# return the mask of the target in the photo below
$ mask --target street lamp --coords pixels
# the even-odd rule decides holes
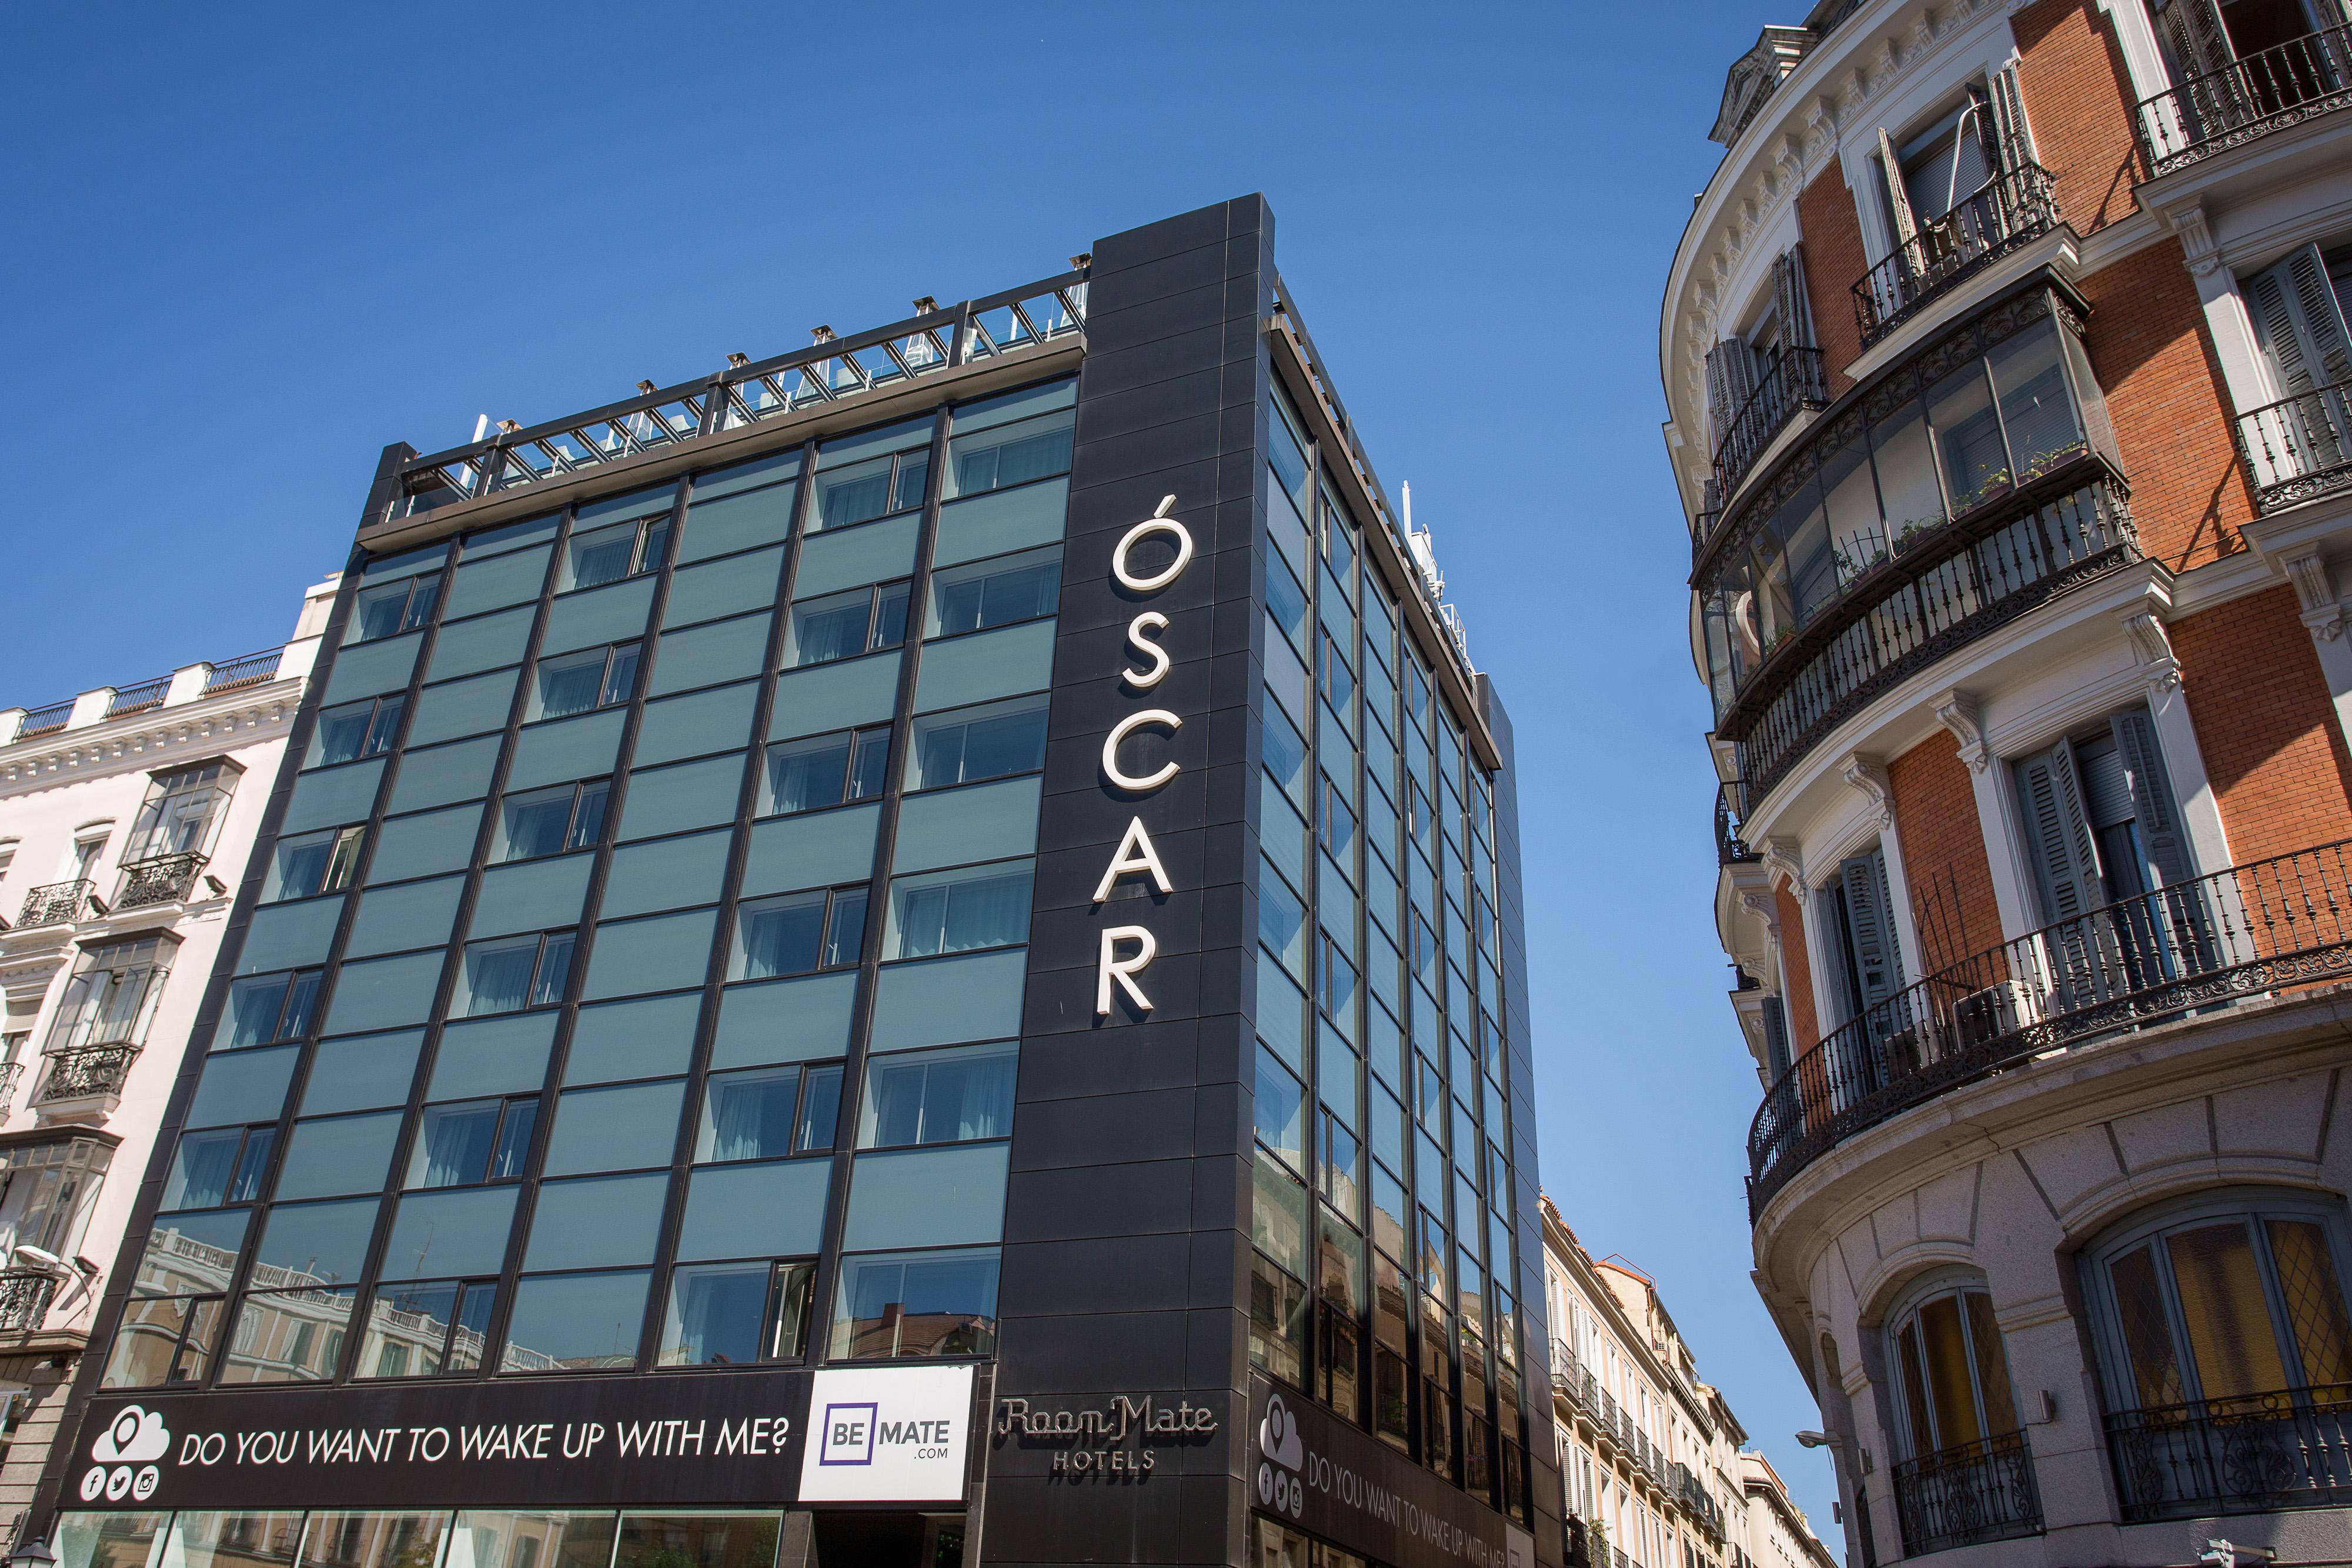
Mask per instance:
[[[54,1568],[58,1561],[56,1555],[37,1534],[28,1542],[9,1553],[5,1559],[6,1568]]]
[[[1826,1447],[1835,1449],[1843,1447],[1842,1442],[1836,1437],[1817,1430],[1800,1430],[1793,1435],[1801,1446],[1810,1449]]]

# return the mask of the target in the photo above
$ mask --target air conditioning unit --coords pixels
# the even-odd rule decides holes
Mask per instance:
[[[1982,1045],[2024,1028],[2039,1020],[2039,995],[2021,981],[2010,980],[1996,983],[1962,998],[1953,1007],[1955,1025],[1962,1049]]]

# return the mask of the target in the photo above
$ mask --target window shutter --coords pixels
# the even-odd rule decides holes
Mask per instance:
[[[1775,308],[1782,326],[1783,343],[1789,347],[1815,347],[1804,287],[1801,246],[1795,246],[1774,261]]]
[[[2124,764],[2136,819],[2147,859],[2162,885],[2178,886],[2192,881],[2193,871],[2179,816],[2165,770],[2149,714],[2137,708],[2112,716],[2110,725]]]
[[[2101,872],[2084,806],[2082,788],[2071,745],[2063,738],[2055,747],[2020,764],[2019,776],[2026,822],[2048,905],[2043,914],[2048,924],[2068,920],[2105,903]]]
[[[1907,251],[1916,239],[1916,226],[1903,181],[1901,166],[1886,130],[1881,125],[1876,132],[1880,156],[1879,161],[1885,199],[1898,247]]]
[[[2305,246],[2252,279],[2248,286],[2259,333],[2284,397],[2302,398],[2322,386],[2352,381],[2352,333],[2317,246]],[[2315,467],[2335,464],[2343,456],[2336,433],[2347,423],[2347,393],[2339,391],[2328,396],[2332,407],[2324,413],[2299,403],[2292,412],[2291,435],[2299,436]]]
[[[2011,172],[2025,165],[2039,162],[2020,87],[2017,63],[2012,61],[1992,76],[1990,82],[1991,111],[1996,131],[1998,166],[2002,172]]]
[[[1792,1061],[1785,1014],[1779,998],[1767,996],[1760,1009],[1765,1037],[1769,1072],[1775,1083],[1789,1071]]]
[[[1707,354],[1706,366],[1709,398],[1709,417],[1714,451],[1720,452],[1733,422],[1743,408],[1755,385],[1753,356],[1748,343],[1735,336],[1718,340]]]
[[[1864,1009],[1872,1008],[1890,998],[1903,985],[1894,930],[1883,848],[1843,861],[1841,871],[1853,943],[1852,963]]]

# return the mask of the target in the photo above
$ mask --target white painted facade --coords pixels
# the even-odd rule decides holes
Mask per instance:
[[[0,996],[5,1009],[0,1042],[0,1379],[7,1405],[0,1472],[0,1523],[8,1523],[32,1497],[111,1260],[116,1257],[280,762],[337,585],[332,576],[308,591],[285,646],[217,664],[200,662],[139,686],[100,687],[40,709],[0,708]]]
[[[1735,1531],[1738,1568],[1834,1568],[1835,1561],[1813,1532],[1806,1517],[1794,1504],[1782,1479],[1763,1454],[1746,1450],[1738,1456],[1743,1496]]]

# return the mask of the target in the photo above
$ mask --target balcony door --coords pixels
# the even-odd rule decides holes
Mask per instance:
[[[239,770],[217,759],[199,766],[152,776],[147,796],[136,821],[123,858],[126,864],[184,854],[204,854],[209,850],[214,832],[233,792]]]
[[[2346,1240],[2340,1206],[2284,1197],[2273,1203],[2221,1202],[2177,1211],[2153,1224],[2141,1224],[2093,1250],[2089,1265],[2093,1295],[2102,1315],[2100,1345],[2111,1409],[2141,1413],[2203,1404],[2182,1419],[2268,1414],[2309,1398],[2340,1407],[2352,1398],[2352,1303],[2345,1297]]]
[[[1900,1419],[1896,1428],[1910,1460],[1967,1448],[2021,1430],[2003,1344],[1987,1293],[1977,1287],[1940,1288],[1900,1312],[1891,1340]]]
[[[2326,470],[2352,458],[2352,334],[2344,303],[2352,291],[2352,245],[2324,253],[2316,245],[2305,245],[2245,282],[2245,293],[2275,392],[2282,403],[2253,414],[2251,440],[2267,484]]]

